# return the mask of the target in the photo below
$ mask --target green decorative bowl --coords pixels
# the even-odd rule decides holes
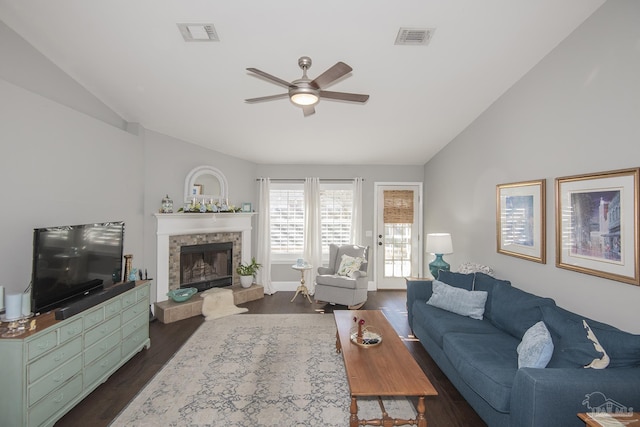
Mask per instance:
[[[184,302],[190,299],[193,295],[197,293],[197,288],[184,288],[182,289],[177,289],[169,291],[166,295],[176,302]]]

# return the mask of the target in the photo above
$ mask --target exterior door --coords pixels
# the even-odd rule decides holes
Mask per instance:
[[[374,239],[375,265],[375,281],[377,289],[406,289],[405,277],[421,277],[422,265],[422,183],[375,183],[376,191],[376,227]]]

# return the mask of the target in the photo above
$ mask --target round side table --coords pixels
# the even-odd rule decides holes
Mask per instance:
[[[295,270],[300,271],[301,275],[300,285],[298,286],[295,294],[291,301],[292,303],[298,295],[301,294],[308,299],[311,304],[312,302],[308,290],[305,284],[305,271],[310,270],[313,268],[311,265],[306,264],[302,266],[297,266],[299,265],[295,264],[290,267]]]

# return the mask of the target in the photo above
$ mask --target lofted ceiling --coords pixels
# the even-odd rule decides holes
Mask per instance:
[[[601,0],[374,0],[326,1],[290,0],[170,0],[0,0],[0,19],[125,120],[139,123],[146,128],[230,155],[264,164],[424,164],[465,128],[605,2]],[[340,60],[352,66],[353,71],[326,89],[371,95],[366,104],[321,100],[314,115],[303,117],[302,110],[286,99],[250,104],[243,99],[285,93],[286,89],[245,70],[252,66],[289,82],[302,77],[297,58],[309,55],[314,63],[308,72],[311,80]],[[178,23],[213,23],[219,42],[184,42]],[[399,28],[436,29],[428,45],[395,45]]]

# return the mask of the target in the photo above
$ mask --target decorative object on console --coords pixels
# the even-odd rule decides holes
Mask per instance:
[[[161,213],[173,213],[173,200],[169,197],[168,193],[162,200],[162,204]]]
[[[452,241],[450,233],[431,233],[427,235],[426,246],[426,252],[429,253],[434,254],[436,258],[429,265],[430,271],[433,277],[437,279],[439,270],[443,270],[450,271],[450,265],[441,257],[445,254],[453,254]]]
[[[125,260],[124,277],[123,275],[125,281],[130,279],[129,278],[130,274],[132,270],[133,255],[131,254],[127,254],[123,256]]]
[[[252,212],[252,204],[250,203],[243,203],[242,206],[242,212]]]
[[[496,185],[496,200],[497,204],[496,217],[497,253],[513,256],[540,263],[546,263],[546,203],[546,179],[539,180]]]
[[[640,286],[640,270],[638,262],[638,243],[640,235],[638,229],[639,203],[638,199],[640,167],[621,170],[556,178],[556,266],[562,268]]]

